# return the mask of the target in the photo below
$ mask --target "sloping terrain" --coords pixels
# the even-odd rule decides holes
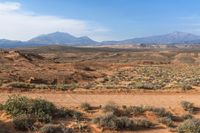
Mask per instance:
[[[106,48],[88,48],[57,46],[42,46],[44,47],[23,48],[4,50],[0,51],[0,131],[4,130],[18,133],[15,121],[16,117],[8,113],[14,111],[8,107],[23,107],[22,114],[26,107],[31,110],[27,116],[33,115],[30,120],[34,118],[38,120],[34,124],[34,130],[30,131],[31,133],[38,132],[44,127],[49,125],[43,122],[39,121],[38,117],[45,117],[44,112],[36,117],[32,114],[37,114],[37,108],[28,106],[34,106],[33,102],[35,98],[36,106],[45,109],[48,104],[40,105],[44,103],[43,99],[53,103],[61,110],[56,110],[54,115],[61,115],[62,117],[49,118],[52,128],[71,129],[75,132],[125,132],[158,133],[162,132],[166,133],[173,132],[177,132],[178,127],[187,120],[193,118],[200,118],[199,113],[199,107],[200,67],[199,48],[186,47],[182,48],[178,47],[162,48],[155,49],[149,48],[132,48],[128,49]],[[21,96],[25,96],[31,100],[14,101],[14,105],[6,104],[12,94]],[[182,107],[181,101],[188,101],[183,103],[189,105],[187,110]],[[28,102],[28,104],[23,104],[23,102]],[[70,109],[70,113],[69,111],[62,109]],[[105,109],[110,110],[105,113]],[[68,114],[68,117],[63,117]],[[23,105],[17,106],[22,103]]]

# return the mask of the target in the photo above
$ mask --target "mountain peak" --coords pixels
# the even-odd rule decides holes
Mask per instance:
[[[139,38],[135,38],[122,41],[120,43],[132,44],[135,43],[135,44],[138,43],[155,44],[175,44],[175,43],[177,44],[189,42],[191,41],[200,39],[200,36],[199,36],[189,33],[176,31],[174,32],[162,35],[154,36]]]
[[[93,44],[97,44],[97,42],[93,41],[93,40],[86,36],[80,37],[76,37],[68,33],[62,32],[53,32],[55,33],[46,34],[39,36],[36,37],[28,41],[31,43],[42,44],[52,44],[69,45],[78,45],[76,44],[80,45]]]
[[[173,34],[185,34],[187,32],[175,31],[173,32],[171,33]]]
[[[194,35],[195,37],[195,35],[190,33],[184,32],[176,31],[169,34],[174,35]]]

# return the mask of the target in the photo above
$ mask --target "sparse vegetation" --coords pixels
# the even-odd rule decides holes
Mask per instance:
[[[104,113],[108,113],[119,114],[120,110],[119,112],[119,107],[114,103],[110,102],[112,103],[109,103],[103,106],[102,109]]]
[[[43,126],[40,130],[41,133],[73,133],[73,130],[72,129],[63,127],[59,125],[47,124]]]
[[[132,120],[127,117],[118,117],[111,113],[107,114],[106,114],[103,116],[98,117],[93,119],[93,123],[97,124],[99,126],[107,129],[116,130],[134,130],[146,128],[150,128],[153,127],[154,124],[147,120],[142,119],[136,120]]]
[[[9,97],[9,98],[6,102],[4,106],[4,109],[10,114],[15,117],[21,115],[25,114],[26,115],[30,115],[34,117],[38,120],[41,121],[50,122],[54,115],[56,111],[56,107],[51,103],[47,101],[40,99],[29,99],[25,97],[15,96],[17,95]]]
[[[128,107],[124,109],[124,112],[126,115],[130,115],[128,114],[135,116],[143,114],[146,110],[146,108],[142,106],[132,106]]]
[[[167,112],[165,108],[153,108],[151,111],[155,113],[157,116],[161,117],[170,118],[168,119],[173,119],[174,117],[172,113],[168,111]]]
[[[4,132],[1,126],[12,130],[11,125],[20,131],[30,132],[53,133],[84,132],[98,132],[96,131],[121,132],[143,130],[156,126],[153,130],[159,129],[164,130],[174,129],[178,126],[177,131],[181,133],[199,133],[200,121],[194,118],[199,118],[199,112],[198,107],[194,107],[194,104],[189,102],[181,102],[181,105],[185,111],[174,107],[180,99],[178,96],[186,95],[188,96],[187,92],[198,93],[200,85],[200,76],[198,49],[181,49],[177,48],[174,50],[168,49],[159,51],[148,49],[148,45],[142,44],[143,49],[123,49],[91,48],[76,48],[55,46],[36,48],[24,49],[19,51],[0,51],[0,87],[3,92],[0,107],[1,120],[10,120],[10,122],[0,123],[0,132]],[[100,103],[93,97],[89,99],[72,97],[83,93],[94,95],[102,94],[100,98]],[[9,92],[16,92],[22,95],[31,96],[29,97],[19,96],[15,95],[8,98]],[[111,99],[120,105],[113,103],[104,104]],[[140,104],[146,103],[154,106],[137,106]],[[137,100],[138,93],[142,95],[145,91],[144,97],[143,95]],[[40,95],[35,94],[40,92],[42,99],[36,98]],[[49,99],[56,103],[54,104],[44,99]],[[172,99],[167,99],[169,95],[173,94]],[[153,100],[146,98],[146,94]],[[160,93],[164,93],[164,99],[162,96]],[[90,102],[92,106],[83,100]],[[197,51],[194,56],[194,50]],[[57,100],[56,96],[60,96]],[[4,90],[6,95],[4,97]],[[125,101],[123,103],[120,99]],[[102,105],[95,105],[98,103]]]
[[[35,88],[35,86],[36,85],[27,83],[21,82],[15,82],[8,84],[8,87],[16,88],[23,89],[28,89],[26,90],[31,89]]]
[[[188,90],[192,90],[193,89],[191,85],[187,84],[183,84],[182,86],[182,90],[187,91]]]
[[[80,107],[85,111],[88,111],[92,108],[90,104],[86,102],[82,103],[81,103]]]
[[[181,119],[182,120],[186,120],[195,118],[190,114],[185,114],[180,117]]]
[[[33,124],[37,121],[44,123],[48,123],[52,121],[53,119],[64,118],[72,118],[76,120],[80,120],[81,118],[81,113],[80,113],[77,111],[75,111],[63,108],[58,109],[54,104],[45,100],[41,99],[28,99],[27,97],[23,97],[15,95],[10,97],[9,98],[5,103],[3,106],[3,110],[4,110],[9,114],[14,117],[14,118],[13,122],[16,128],[17,129],[23,131],[33,130],[34,128]]]
[[[181,104],[182,108],[186,111],[189,111],[189,113],[194,113],[195,109],[194,104],[187,101],[182,101]]]
[[[177,127],[177,132],[180,133],[199,133],[200,131],[200,120],[198,119],[190,119],[185,121]]]
[[[29,131],[34,130],[34,122],[35,124],[36,120],[30,116],[26,115],[20,115],[16,117],[13,119],[13,121],[14,125],[17,130],[24,131]]]
[[[167,126],[168,127],[174,127],[174,123],[172,119],[167,117],[163,117],[159,119],[159,122]]]

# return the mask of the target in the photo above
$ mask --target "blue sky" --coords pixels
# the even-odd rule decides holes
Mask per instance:
[[[5,15],[10,16],[10,18],[5,17],[5,25],[0,24],[0,30],[5,32],[0,34],[0,38],[4,38],[26,40],[38,34],[45,34],[49,32],[58,31],[68,32],[74,35],[79,36],[86,35],[98,41],[105,40],[121,40],[129,38],[163,34],[177,31],[188,32],[200,35],[200,12],[199,8],[200,2],[199,0],[0,0],[0,19],[3,19]],[[8,8],[11,4],[15,3],[16,9],[1,10],[5,4]],[[18,23],[16,24],[9,22],[14,21]],[[9,26],[13,24],[13,28]]]

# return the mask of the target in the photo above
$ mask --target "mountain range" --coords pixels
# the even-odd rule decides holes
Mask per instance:
[[[93,40],[86,36],[80,37],[76,37],[67,33],[61,32],[56,32],[48,34],[40,35],[31,39],[27,41],[15,41],[4,39],[0,39],[0,47],[3,48],[23,47],[25,46],[29,47],[30,46],[34,46],[53,45],[59,45],[76,46],[95,45],[111,45],[118,44],[116,45],[131,44],[200,44],[200,36],[189,33],[181,32],[175,32],[163,35],[152,36],[148,37],[136,38],[119,41],[108,41],[98,42]]]

